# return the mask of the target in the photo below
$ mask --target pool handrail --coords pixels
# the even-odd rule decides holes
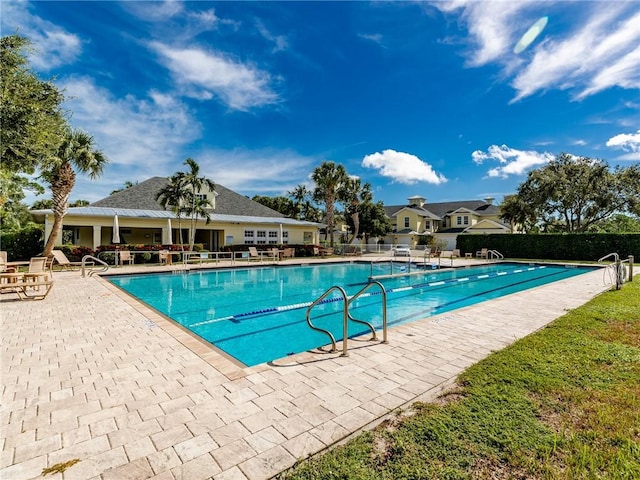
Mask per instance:
[[[502,260],[504,259],[504,255],[502,255],[499,251],[495,250],[488,250],[487,253],[487,260],[488,262],[492,260],[495,257],[496,260]]]
[[[337,351],[335,338],[331,332],[325,329],[320,328],[312,324],[310,318],[310,313],[312,309],[322,301],[330,294],[334,291],[339,291],[342,296],[343,304],[343,349],[342,356],[348,356],[348,301],[346,292],[341,286],[334,285],[326,291],[307,308],[306,317],[306,321],[310,328],[314,330],[328,335],[332,344],[332,353]]]
[[[380,288],[382,297],[382,320],[383,338],[382,343],[386,344],[388,343],[387,336],[387,318],[386,314],[387,310],[387,299],[385,287],[378,281],[371,281],[347,301],[347,307],[351,306],[351,303],[363,294],[370,288],[373,286],[377,286]],[[374,327],[369,322],[354,318],[348,308],[347,311],[349,320],[368,326],[372,333],[372,337],[371,340],[377,340],[377,335]]]
[[[633,268],[634,258],[632,254],[626,260],[621,260],[619,254],[615,251],[604,256],[598,260],[598,263],[603,263],[603,261],[613,256],[613,263],[606,268],[612,268],[614,273],[613,273],[616,291],[620,289],[625,281],[633,281]],[[629,266],[628,273],[628,278],[624,279],[627,272],[624,265],[626,262]]]
[[[101,272],[107,271],[109,269],[109,265],[107,263],[100,259],[91,255],[86,255],[82,258],[81,265],[81,273],[82,277],[85,277],[85,266],[90,263],[91,265],[95,265],[96,262],[103,265]],[[89,273],[89,276],[91,276],[96,272],[92,269]]]

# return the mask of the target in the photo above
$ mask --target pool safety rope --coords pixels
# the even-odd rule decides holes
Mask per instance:
[[[387,290],[387,294],[396,293],[427,287],[435,287],[450,284],[459,283],[503,276],[510,274],[515,274],[542,269],[545,269],[544,265],[522,268],[518,268],[508,271],[501,271],[493,273],[481,274],[459,278],[455,278],[439,281],[422,283],[403,287],[399,287]],[[196,327],[223,321],[239,321],[244,318],[264,315],[309,307],[314,302],[304,302],[295,304],[273,307],[235,314],[233,315],[206,320],[198,322],[188,325],[188,327]],[[340,297],[333,297],[322,300],[319,304],[326,304],[344,300]],[[362,298],[380,295],[382,292],[372,292],[363,294],[358,298]],[[349,296],[348,300],[352,299]]]

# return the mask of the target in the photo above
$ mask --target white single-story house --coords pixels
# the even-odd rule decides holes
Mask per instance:
[[[86,207],[70,208],[64,218],[62,229],[71,231],[73,245],[90,247],[95,250],[99,246],[113,244],[114,234],[117,228],[120,244],[169,245],[178,243],[181,229],[183,243],[188,243],[188,231],[190,219],[183,216],[179,218],[173,211],[165,210],[156,199],[158,192],[167,185],[168,179],[164,177],[153,177],[136,185],[117,192]],[[206,250],[219,251],[225,246],[241,244],[271,244],[275,245],[294,244],[319,244],[319,230],[323,225],[318,223],[295,220],[252,200],[217,183],[214,191],[197,191],[197,196],[208,199],[212,205],[209,224],[203,219],[197,220],[195,242],[203,245]],[[32,214],[37,221],[45,224],[45,239],[50,234],[54,221],[52,210],[33,210]]]
[[[385,206],[385,211],[393,226],[393,231],[385,237],[385,243],[395,244],[407,244],[413,248],[418,244],[421,236],[429,235],[446,244],[442,249],[451,250],[455,248],[457,235],[462,234],[513,233],[511,226],[506,224],[500,220],[500,208],[493,204],[493,198],[487,198],[483,201],[479,200],[427,203],[425,198],[420,196],[413,196],[408,198],[408,205]]]

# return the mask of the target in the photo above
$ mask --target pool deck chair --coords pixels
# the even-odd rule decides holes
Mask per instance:
[[[485,258],[485,260],[488,256],[488,249],[486,248],[482,248],[481,250],[476,252],[476,258]]]
[[[53,250],[52,253],[55,263],[61,267],[61,269],[67,269],[74,270],[82,266],[82,262],[73,262],[69,260],[66,256],[63,251],[59,250]]]
[[[169,250],[165,249],[158,251],[159,255],[159,261],[161,264],[165,264],[167,265],[171,264],[171,255],[169,254]]]
[[[257,247],[248,247],[249,253],[248,260],[251,261],[262,261],[262,257],[258,252],[256,248]]]
[[[28,281],[22,276],[15,274],[15,278],[3,278],[0,282],[0,294],[14,293],[17,294],[20,300],[32,299],[37,300],[43,300],[49,293],[53,285],[54,281],[48,278],[44,280],[38,279],[34,281]]]
[[[450,265],[453,266],[453,259],[457,257],[454,255],[454,251],[443,251],[440,253],[439,260],[439,264],[441,264],[442,260],[442,259],[446,259],[450,260]]]
[[[28,270],[23,276],[24,281],[29,283],[34,286],[42,281],[48,281],[51,276],[51,267],[52,261],[49,261],[48,257],[31,257]]]
[[[133,265],[134,263],[134,255],[132,255],[130,251],[126,250],[121,250],[119,253],[120,264],[123,265],[126,263],[130,264],[128,265]]]

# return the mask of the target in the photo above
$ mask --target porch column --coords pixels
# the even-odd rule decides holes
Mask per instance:
[[[103,228],[99,225],[93,225],[93,249],[94,251],[100,246],[101,242],[101,228]]]

